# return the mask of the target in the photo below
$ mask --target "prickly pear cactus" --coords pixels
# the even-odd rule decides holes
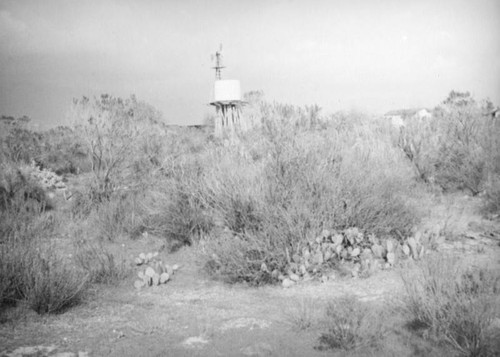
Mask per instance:
[[[163,284],[165,284],[170,281],[175,272],[179,269],[179,265],[175,264],[172,266],[165,264],[160,260],[157,260],[158,252],[152,253],[142,253],[134,259],[136,265],[144,267],[138,271],[137,275],[139,279],[134,282],[134,286],[137,290],[150,286],[157,286]]]

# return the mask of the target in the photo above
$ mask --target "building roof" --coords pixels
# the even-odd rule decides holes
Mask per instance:
[[[425,110],[428,112],[432,112],[426,108],[413,108],[411,109],[405,109],[393,110],[388,112],[383,115],[386,116],[396,116],[409,117],[413,116],[419,112],[423,110]]]

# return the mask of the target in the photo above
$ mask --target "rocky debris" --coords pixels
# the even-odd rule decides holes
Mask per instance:
[[[241,349],[240,351],[244,356],[251,357],[272,356],[273,354],[273,349],[271,345],[267,343],[263,342],[260,342],[255,344],[247,346]]]
[[[256,328],[265,329],[270,327],[271,323],[267,321],[254,318],[247,318],[241,317],[243,318],[238,318],[227,321],[223,323],[219,329],[222,332],[226,332],[227,330],[243,328],[248,328],[248,330],[252,330]]]
[[[156,286],[162,284],[166,284],[180,267],[176,264],[171,266],[163,263],[161,260],[155,260],[158,256],[158,252],[153,253],[148,253],[146,254],[142,253],[133,261],[140,266],[145,266],[145,270],[139,270],[137,274],[139,279],[134,282],[134,286],[137,290],[147,286]]]
[[[33,162],[26,171],[27,174],[38,184],[45,189],[57,189],[61,190],[66,189],[66,185],[64,182],[62,177],[58,175],[54,172],[46,169],[41,169]]]
[[[209,342],[204,336],[193,336],[188,338],[182,342],[182,345],[187,348],[201,348]]]
[[[38,346],[32,346],[20,347],[11,352],[5,352],[7,351],[0,352],[0,357],[90,357],[89,352],[81,351],[76,353],[72,352],[57,352],[57,346],[53,345],[48,346],[40,345]]]

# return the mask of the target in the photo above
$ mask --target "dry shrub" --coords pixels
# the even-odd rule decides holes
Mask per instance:
[[[5,129],[5,134],[1,133],[0,138],[0,152],[7,160],[19,164],[23,163],[26,164],[30,164],[32,160],[39,158],[42,151],[42,135],[27,128],[21,124],[10,126],[4,126],[0,127],[3,133]]]
[[[92,167],[94,178],[93,186],[103,195],[109,196],[118,188],[126,186],[130,189],[134,189],[144,183],[143,178],[149,177],[148,172],[160,162],[162,136],[165,132],[160,113],[154,108],[132,96],[128,99],[115,98],[106,94],[92,100],[84,97],[80,100],[75,100],[69,114],[70,118],[75,124],[75,132],[79,133]]]
[[[22,282],[20,288],[20,295],[34,311],[40,314],[51,313],[58,313],[81,302],[86,291],[87,285],[89,281],[88,276],[70,266],[51,251],[42,252],[38,249],[36,250],[30,250],[23,256],[23,260],[21,274]]]
[[[484,201],[485,201],[483,209],[486,213],[496,214],[500,214],[500,174],[495,177],[491,177],[487,184],[487,188],[484,197]]]
[[[228,230],[224,236],[216,232],[208,236],[205,246],[207,266],[214,275],[225,275],[227,281],[245,281],[257,284],[270,279],[262,273],[261,264],[265,263],[269,271],[275,269],[282,270],[288,265],[286,252],[292,255],[312,237],[316,237],[323,229],[343,229],[355,226],[367,233],[374,233],[381,236],[390,235],[398,237],[408,234],[421,215],[412,200],[417,188],[410,168],[387,138],[370,125],[346,132],[336,127],[322,131],[309,131],[277,121],[264,127],[257,145],[248,145],[244,136],[239,146],[215,147],[204,162],[203,174],[193,181],[192,191],[217,225]],[[263,152],[256,155],[255,146],[260,147]],[[255,133],[251,133],[250,138],[255,141]],[[259,259],[248,259],[255,254]]]
[[[492,108],[491,102],[477,103],[469,93],[461,93],[452,91],[446,100],[440,105],[434,109],[432,117],[424,118],[409,118],[401,133],[399,145],[408,158],[413,164],[415,169],[422,180],[429,183],[434,183],[446,191],[461,190],[468,190],[473,196],[489,189],[488,185],[494,182],[492,178],[500,176],[499,162],[500,144],[500,122],[485,113]]]
[[[16,303],[18,301],[26,301],[29,306],[38,313],[56,313],[80,302],[86,290],[88,279],[59,257],[51,245],[50,240],[58,226],[58,222],[52,212],[46,212],[42,204],[36,205],[30,202],[25,202],[24,197],[11,203],[6,210],[1,210],[0,225],[3,234],[0,246],[0,304]]]
[[[319,344],[318,349],[322,350],[331,349],[335,349],[352,350],[364,347],[373,347],[382,341],[388,330],[384,323],[385,319],[382,310],[361,302],[354,296],[344,296],[329,303],[326,310],[327,328],[327,332],[323,333],[319,339]]]
[[[121,281],[130,273],[130,269],[123,260],[117,262],[114,255],[107,250],[102,244],[86,240],[81,240],[76,243],[76,248],[75,261],[89,277],[89,281],[92,283],[107,284],[115,284]]]
[[[144,226],[147,231],[151,233],[165,238],[171,250],[175,250],[183,245],[191,245],[194,239],[202,233],[210,230],[211,222],[195,198],[181,187],[177,190],[166,189],[159,189],[151,192],[145,204],[145,212]]]
[[[143,218],[140,211],[141,207],[139,203],[140,197],[132,192],[121,195],[117,194],[104,201],[96,207],[93,213],[90,217],[98,229],[100,237],[109,241],[113,241],[123,236],[137,237],[143,231]]]
[[[434,256],[428,258],[412,270],[408,270],[402,274],[407,294],[406,306],[412,317],[412,325],[427,330],[426,334],[436,341],[446,343],[456,350],[460,355],[469,356],[490,356],[494,347],[495,334],[499,335],[498,326],[495,333],[494,323],[499,307],[498,294],[500,290],[500,276],[497,272],[483,268],[467,269],[462,266],[458,257],[450,257]]]
[[[291,300],[284,308],[284,311],[287,321],[294,327],[299,330],[306,330],[313,329],[321,325],[324,316],[324,303],[318,299],[301,297],[303,298]]]

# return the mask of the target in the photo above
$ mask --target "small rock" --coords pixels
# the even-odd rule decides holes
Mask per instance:
[[[208,343],[209,341],[202,336],[194,336],[188,338],[182,343],[185,347],[192,348],[200,348],[204,345]]]
[[[244,356],[251,357],[273,356],[273,351],[272,346],[267,343],[262,342],[242,348],[240,351]]]
[[[52,352],[56,350],[58,348],[54,345],[46,346],[41,345],[39,346],[32,346],[20,347],[16,349],[12,352],[4,355],[2,351],[2,356],[8,357],[12,357],[35,356],[39,356],[48,355]]]
[[[301,279],[300,278],[297,274],[292,274],[289,276],[290,280],[291,280],[295,282],[297,282]]]
[[[287,278],[286,278],[282,281],[282,285],[284,288],[288,288],[296,284],[295,283],[295,282]]]
[[[326,283],[328,281],[328,277],[326,275],[322,275],[320,280],[321,280],[322,283]]]

